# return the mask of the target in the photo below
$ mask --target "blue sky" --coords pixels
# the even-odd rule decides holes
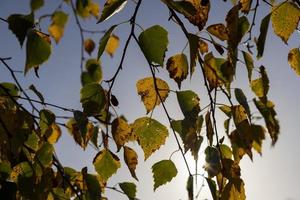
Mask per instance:
[[[281,127],[281,133],[275,148],[271,147],[269,137],[264,142],[262,157],[255,153],[254,162],[245,157],[241,163],[242,177],[245,182],[247,200],[265,199],[280,200],[297,200],[300,196],[299,184],[300,174],[300,161],[298,157],[300,150],[298,143],[300,139],[300,125],[298,117],[300,113],[298,106],[300,99],[299,87],[300,79],[289,66],[287,62],[287,54],[289,49],[299,46],[299,33],[295,32],[286,46],[278,37],[273,34],[270,25],[264,58],[255,63],[258,68],[262,63],[266,68],[269,76],[271,87],[269,93],[269,97],[275,104]],[[25,78],[22,73],[16,75],[26,89],[32,83],[42,92],[47,102],[76,109],[81,109],[79,98],[80,84],[80,42],[79,33],[74,21],[74,17],[70,14],[68,24],[61,42],[57,45],[52,40],[52,54],[48,62],[42,65],[39,71],[40,78],[36,78],[32,70]],[[177,149],[174,138],[171,133],[165,145],[145,162],[140,147],[135,142],[129,145],[138,150],[139,162],[136,173],[140,180],[139,183],[133,180],[125,164],[108,183],[111,187],[121,181],[134,181],[138,187],[137,197],[143,200],[178,199],[187,199],[185,186],[188,175],[180,154],[176,153],[171,159],[175,162],[179,172],[176,178],[170,183],[153,192],[153,183],[151,171],[152,164],[162,159],[168,159],[171,153]],[[137,94],[135,84],[140,79],[151,75],[145,59],[133,41],[125,58],[124,69],[120,74],[112,91],[121,102],[117,110],[119,114],[124,114],[130,122],[146,114],[144,107]],[[180,29],[172,21],[168,21],[168,9],[158,0],[144,0],[138,14],[137,21],[144,29],[156,24],[164,26],[169,32],[169,44],[166,58],[181,51],[185,45],[186,40]],[[84,153],[63,128],[63,134],[55,149],[64,166],[73,166],[78,170],[85,166],[89,166],[89,171],[93,171],[92,161],[97,152],[89,147]],[[25,48],[21,49],[15,37],[7,28],[7,24],[0,21],[0,57],[13,57],[9,63],[15,70],[23,70],[25,62]],[[105,79],[109,79],[114,73],[117,68],[125,41],[129,33],[130,27],[128,23],[118,27],[114,33],[120,37],[121,44],[113,59],[106,55],[102,56],[102,65]],[[96,24],[96,20],[87,20],[82,23],[87,28],[95,30],[105,30],[113,24],[129,19],[133,11],[134,2],[129,1],[124,10],[103,23]],[[7,0],[0,0],[0,17],[6,18],[13,13],[30,13],[29,1]],[[203,108],[208,102],[201,78],[200,70],[197,68],[191,81],[187,80],[182,84],[182,89],[192,88],[200,97],[200,103]],[[225,3],[221,1],[212,1],[210,17],[208,24],[224,22],[225,13],[231,6],[230,2]],[[245,67],[239,63],[237,70],[237,75],[233,86],[243,89],[249,99],[254,98],[254,94],[249,89]],[[182,115],[174,94],[170,93],[170,97],[166,101],[167,108],[174,119],[181,119]],[[57,0],[46,1],[46,7],[38,11],[36,15],[50,13],[61,2]],[[154,112],[153,117],[167,124],[167,120],[161,107],[157,107]],[[176,90],[177,86],[173,80],[168,80],[168,73],[162,68],[158,76],[166,80],[172,89]],[[0,82],[12,81],[6,69],[0,64]],[[106,194],[109,199],[125,199],[127,198],[113,191],[107,190]],[[212,199],[205,183],[198,199]],[[259,19],[268,13],[268,8],[263,3],[258,15]],[[201,174],[204,160],[203,149],[200,149],[199,164]],[[50,21],[46,20],[42,22],[42,31],[46,32]],[[66,115],[70,116],[73,114],[50,108],[59,115]],[[222,133],[223,114],[217,116],[220,121],[218,128]],[[85,34],[98,42],[102,35]],[[189,164],[193,169],[195,163],[187,152]],[[255,27],[254,35],[258,36],[259,22]],[[200,176],[198,182],[197,192],[203,180]],[[63,6],[64,10],[71,13],[69,7]],[[190,27],[190,31],[196,32],[196,28]],[[141,30],[137,28],[135,33],[139,34]],[[102,7],[105,1],[99,1]],[[254,78],[258,77],[258,73],[254,73]],[[96,57],[96,51],[92,56]],[[121,153],[118,157],[124,157]],[[111,148],[115,148],[113,143]]]

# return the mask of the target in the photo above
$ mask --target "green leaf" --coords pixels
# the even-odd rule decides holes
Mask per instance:
[[[190,78],[191,78],[193,73],[195,69],[197,56],[198,56],[199,44],[200,38],[196,35],[192,34],[188,34],[188,38],[190,53]]]
[[[25,143],[26,146],[35,151],[37,151],[39,147],[39,139],[38,135],[34,132],[32,132],[28,137],[26,142]]]
[[[186,188],[188,192],[188,194],[189,200],[193,200],[194,198],[194,184],[193,177],[191,174],[188,178],[188,179],[187,183]]]
[[[165,0],[160,0],[164,3],[170,8],[173,9],[182,14],[185,16],[194,15],[196,14],[196,9],[191,2],[187,1],[181,1]]]
[[[121,189],[127,196],[130,200],[134,200],[136,195],[136,185],[134,183],[130,182],[121,182],[123,183],[119,183],[119,185]]]
[[[257,41],[256,46],[257,44],[257,59],[259,59],[263,56],[265,44],[266,39],[268,31],[269,24],[271,16],[271,14],[269,14],[265,16],[261,22],[260,29],[260,34]]]
[[[135,120],[133,124],[132,123],[133,133],[137,136],[137,140],[139,144],[142,148],[144,152],[145,160],[153,153],[160,148],[160,146],[164,144],[167,136],[169,135],[167,128],[163,125],[157,121],[148,117],[143,117]]]
[[[241,16],[243,17],[239,17],[238,22],[238,37],[239,43],[243,37],[248,31],[250,27],[250,24],[246,16]]]
[[[107,19],[108,19],[115,14],[119,12],[123,9],[127,2],[127,0],[106,0],[101,16],[98,22],[96,23],[99,23]]]
[[[17,99],[19,94],[19,88],[13,83],[7,82],[3,82],[1,83],[0,84],[0,96],[4,96],[6,98],[10,98],[9,95],[13,97],[15,98],[13,99]]]
[[[168,96],[169,91],[169,87],[167,83],[163,80],[159,78],[157,78],[153,79],[152,77],[149,77],[138,80],[136,84],[138,94],[140,95],[146,109],[147,113],[148,113],[154,109],[156,105],[160,105],[161,101],[158,95],[159,94],[163,102],[164,101],[165,101]],[[156,82],[156,84],[158,91],[156,91],[156,89],[154,81]]]
[[[49,132],[49,128],[55,121],[55,117],[54,113],[49,110],[43,109],[44,110],[40,110],[39,116],[40,118],[39,125],[41,130],[41,134],[42,136],[48,133]]]
[[[103,89],[100,84],[94,83],[84,85],[80,92],[80,101],[82,104],[83,109],[85,114],[88,116],[96,115],[100,113],[104,108],[106,104],[106,98],[105,93]]]
[[[177,174],[177,169],[174,163],[170,160],[161,160],[153,165],[152,167],[152,171],[154,180],[154,191],[160,186],[166,184],[166,183],[171,181]]]
[[[266,72],[264,66],[262,66],[261,65],[260,70],[261,77],[257,79],[251,81],[250,85],[252,90],[256,95],[257,96],[261,98],[264,97],[266,97],[267,94],[269,89],[269,80]]]
[[[51,166],[53,158],[54,148],[52,145],[47,142],[38,150],[38,151],[36,155],[36,157],[39,163],[40,163],[44,166],[42,167],[47,167]]]
[[[199,112],[200,112],[200,107],[199,103],[200,99],[196,93],[190,90],[185,90],[187,91],[180,91],[176,92],[178,102],[182,112],[186,118],[195,118],[197,117]]]
[[[48,29],[49,33],[55,40],[57,44],[63,36],[64,34],[64,29],[66,24],[68,20],[68,14],[65,13],[61,11],[56,11],[52,14],[51,18],[52,22]]]
[[[288,62],[294,71],[300,76],[300,53],[299,48],[294,48],[290,50],[288,56]]]
[[[89,198],[87,199],[99,199],[100,196],[101,198],[101,187],[97,178],[97,176],[90,174],[84,174],[83,177],[84,175],[85,182],[88,189],[88,196]]]
[[[276,35],[278,36],[286,43],[291,35],[295,30],[297,27],[299,21],[300,15],[300,10],[296,4],[294,3],[286,1],[285,1],[281,3],[273,7],[272,6],[271,18],[273,29]]]
[[[224,144],[220,144],[222,145],[219,145],[222,157],[222,158],[231,159],[233,154],[231,148]]]
[[[42,94],[41,95],[41,91],[40,93],[32,83],[29,87],[29,89],[33,91],[38,98],[39,98],[42,103],[44,103],[44,98]]]
[[[47,61],[50,56],[51,52],[51,43],[48,35],[42,33],[34,30],[30,30],[27,35],[26,50],[26,60],[25,69],[24,73],[26,74],[31,68],[36,67],[37,67]]]
[[[239,104],[241,104],[245,109],[247,113],[248,119],[251,119],[251,115],[250,108],[248,104],[247,98],[246,97],[242,90],[239,88],[235,88],[234,92],[235,94],[235,96]]]
[[[44,5],[44,0],[31,0],[30,4],[32,12],[33,11],[38,10],[40,8]]]
[[[98,53],[97,56],[97,60],[99,60],[102,55],[104,51],[108,41],[113,31],[117,26],[118,25],[114,25],[110,27],[105,33],[101,39],[99,43]]]
[[[103,149],[96,155],[93,161],[93,164],[97,173],[106,181],[116,172],[121,165],[120,162],[119,158],[117,156],[107,149]]]
[[[88,119],[84,114],[83,112],[79,111],[75,111],[73,112],[74,118],[75,120],[80,132],[82,137],[85,138],[85,137],[87,130]]]
[[[254,66],[254,62],[252,57],[251,54],[248,53],[244,51],[242,51],[245,62],[245,63],[247,70],[248,73],[248,77],[249,83],[252,79],[252,73]]]
[[[221,200],[245,200],[246,198],[244,186],[242,179],[232,179],[234,180],[230,180],[226,185],[222,193]]]
[[[253,99],[256,106],[259,111],[262,115],[266,124],[267,128],[272,140],[272,145],[274,145],[277,141],[279,133],[279,129],[280,129],[278,120],[276,118],[277,113],[276,112],[274,108],[275,107],[273,103],[270,101],[268,101],[265,103],[261,101],[254,99]]]
[[[218,200],[217,196],[217,192],[216,185],[215,181],[210,178],[206,178],[205,176],[205,178],[207,182],[211,193],[213,198],[213,200]]]
[[[186,79],[188,72],[188,63],[187,58],[185,54],[181,53],[182,54],[177,54],[169,58],[167,62],[167,69],[169,73],[170,78],[174,79],[177,83],[180,90],[181,82],[185,79]]]
[[[27,31],[32,28],[33,28],[34,24],[34,16],[32,12],[31,14],[27,15],[17,14],[13,14],[9,16],[7,20],[9,25],[8,27],[16,36],[19,42],[21,47],[23,46],[23,43],[27,34]]]
[[[149,63],[154,64],[158,64],[163,67],[163,63],[168,44],[168,32],[162,27],[158,25],[156,25],[149,28],[142,32],[139,36],[139,41],[141,49]]]
[[[205,159],[206,163],[204,167],[204,169],[209,173],[207,174],[211,177],[215,176],[219,173],[222,168],[221,163],[221,159],[220,154],[217,148],[209,146],[207,146],[207,148],[205,150]]]
[[[124,146],[124,160],[133,178],[135,178],[137,181],[138,179],[135,172],[137,164],[138,164],[138,156],[136,152],[131,148],[126,146]]]

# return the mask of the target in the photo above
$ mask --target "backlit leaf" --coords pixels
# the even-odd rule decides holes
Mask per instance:
[[[210,116],[210,112],[208,111],[205,116],[206,130],[206,135],[209,142],[210,146],[213,144],[213,140],[214,132]]]
[[[207,27],[206,30],[213,35],[219,39],[223,41],[228,39],[227,31],[225,25],[221,23],[217,24],[214,24]]]
[[[0,85],[0,96],[5,96],[3,97],[9,98],[9,95],[13,97],[15,98],[13,99],[17,99],[19,94],[19,89],[14,83],[6,82],[1,82]]]
[[[123,9],[127,2],[127,0],[106,0],[102,13],[98,22],[96,23],[99,23],[107,19],[108,19],[115,14],[119,12]]]
[[[177,82],[179,89],[181,85],[181,82],[185,79],[186,79],[188,72],[188,63],[187,58],[185,54],[176,54],[168,59],[167,64],[167,69],[169,72],[169,76]]]
[[[99,16],[99,11],[100,9],[98,3],[96,3],[91,0],[76,0],[76,11],[79,16],[85,19],[86,18],[90,17],[91,15],[95,17],[97,19]]]
[[[263,127],[259,125],[252,125],[253,141],[252,146],[261,156],[262,152],[262,140],[266,139],[265,138],[265,131],[264,127]]]
[[[117,26],[118,25],[114,25],[110,27],[105,33],[101,39],[99,43],[98,53],[97,56],[97,60],[99,60],[105,49],[109,39],[113,31]]]
[[[51,126],[51,130],[53,130],[48,134],[47,139],[47,140],[50,144],[54,144],[57,143],[57,142],[59,139],[61,135],[61,130],[59,126],[55,123],[54,122]]]
[[[91,83],[84,86],[82,88],[80,92],[80,101],[82,104],[83,109],[85,114],[88,116],[96,115],[100,113],[104,108],[106,104],[106,98],[105,93],[103,89],[100,84],[95,83]]]
[[[107,149],[103,149],[96,155],[93,161],[93,164],[97,173],[106,181],[114,174],[115,174],[120,166],[121,166],[119,158],[117,156]]]
[[[32,132],[28,137],[26,142],[24,144],[31,149],[35,151],[37,151],[39,147],[38,144],[39,146],[39,139],[38,135],[34,132]]]
[[[220,154],[217,148],[209,146],[207,146],[207,148],[205,150],[205,157],[206,165],[205,163],[204,168],[208,173],[209,177],[213,177],[217,175],[220,172],[221,168],[221,159]]]
[[[84,40],[84,48],[86,52],[87,52],[90,56],[93,51],[95,47],[95,43],[91,38],[87,38],[89,39]]]
[[[246,16],[241,16],[243,17],[239,17],[238,20],[238,41],[240,42],[243,37],[248,31],[250,27],[250,24]]]
[[[29,29],[33,28],[34,24],[34,18],[33,13],[32,13],[28,15],[14,14],[10,15],[7,20],[9,25],[8,27],[16,36],[19,42],[21,47],[22,47],[26,36]]]
[[[113,56],[116,50],[119,46],[119,37],[113,34],[111,35],[110,36],[106,45],[105,51],[111,56],[109,57],[113,57]]]
[[[134,183],[130,182],[121,182],[123,183],[119,183],[119,185],[122,191],[126,194],[129,199],[130,200],[134,200],[136,195],[136,185]]]
[[[294,71],[299,75],[300,75],[300,53],[299,48],[294,48],[290,50],[288,56],[288,62]]]
[[[248,14],[249,10],[250,12],[252,0],[241,0],[239,1],[241,5],[241,11],[246,14]]]
[[[194,25],[198,27],[199,31],[201,31],[205,25],[208,19],[208,17],[210,9],[210,1],[189,0],[188,0],[187,1],[192,3],[192,4],[196,10],[196,13],[194,14],[189,14],[184,16]]]
[[[127,166],[133,178],[135,178],[137,181],[138,179],[135,173],[136,167],[138,163],[138,156],[136,152],[131,148],[126,146],[124,146],[124,159]]]
[[[208,50],[208,44],[203,40],[199,40],[199,48],[200,52],[202,55],[208,52],[209,48]]]
[[[44,109],[40,111],[39,115],[40,119],[39,124],[41,130],[41,134],[42,136],[46,134],[51,131],[50,129],[51,125],[55,122],[55,116],[53,112],[49,110]]]
[[[64,34],[64,29],[66,24],[68,20],[68,15],[65,13],[61,11],[57,11],[55,12],[54,12],[51,18],[52,20],[52,22],[48,29],[48,30],[50,34],[54,39],[56,42],[57,43],[58,43]]]
[[[44,5],[44,0],[31,0],[30,4],[32,12],[33,11],[38,10],[40,8]]]
[[[261,65],[260,70],[261,77],[257,79],[251,81],[250,85],[252,90],[256,95],[256,96],[262,98],[260,97],[265,97],[267,95],[269,88],[269,80],[264,67],[262,66]]]
[[[100,62],[95,59],[90,59],[86,61],[86,65],[85,66],[87,71],[82,72],[81,77],[81,82],[83,86],[84,86],[91,83],[99,83],[102,79],[102,68],[100,64]]]
[[[192,34],[188,34],[188,38],[190,53],[190,78],[191,78],[193,73],[195,69],[197,56],[198,56],[199,44],[200,38],[196,35]]]
[[[220,147],[220,151],[221,151],[222,158],[229,159],[231,159],[233,154],[231,148],[224,144],[222,144],[218,147]]]
[[[166,184],[166,183],[171,181],[177,174],[177,169],[174,163],[170,160],[161,160],[153,165],[152,167],[152,171],[154,180],[154,191],[160,186]]]
[[[158,64],[163,67],[163,63],[168,44],[168,32],[162,27],[158,25],[156,25],[147,29],[140,34],[138,39],[140,44],[141,49],[149,63],[154,64]]]
[[[236,100],[237,98],[238,103],[242,105],[246,111],[248,118],[251,119],[251,115],[250,108],[248,104],[247,98],[246,97],[242,90],[239,88],[235,88],[234,92],[235,94]]]
[[[300,15],[300,10],[294,3],[285,1],[273,7],[272,8],[271,18],[273,29],[276,35],[278,36],[286,43],[291,35],[295,30],[297,27],[299,21]]]
[[[261,22],[260,29],[260,34],[256,43],[257,47],[257,59],[259,59],[263,56],[265,44],[266,39],[268,31],[269,24],[271,16],[271,14],[269,14],[265,16]]]
[[[49,167],[52,163],[53,158],[54,148],[50,143],[46,142],[38,151],[36,154],[36,158],[40,164],[41,163],[43,166],[44,167]]]
[[[128,125],[126,121],[123,118],[119,117],[120,118],[116,118],[112,123],[112,130],[111,128],[113,138],[117,146],[118,152],[123,145],[128,141],[129,141],[130,137],[132,133],[132,129],[130,125]]]
[[[221,200],[245,200],[246,198],[244,186],[243,180],[241,179],[232,179],[234,180],[230,180],[226,185],[222,193]]]
[[[49,36],[46,35],[40,32],[34,30],[30,30],[27,35],[26,50],[26,60],[25,69],[24,73],[26,74],[31,68],[36,67],[37,67],[47,61],[50,56],[51,52],[51,46]]]
[[[137,140],[139,144],[142,148],[144,152],[145,158],[145,160],[154,152],[160,148],[160,146],[164,144],[167,136],[169,135],[167,128],[156,120],[146,117],[141,117],[143,118],[136,119],[132,125],[133,131],[136,136],[137,136]]]
[[[254,66],[253,58],[252,58],[251,54],[248,53],[244,51],[242,51],[245,62],[246,68],[247,68],[249,83],[252,79],[252,73]]]
[[[200,112],[200,104],[199,106],[200,99],[196,93],[190,90],[185,90],[187,91],[180,91],[176,92],[178,102],[182,112],[186,118],[195,118],[197,117],[199,112]]]
[[[155,80],[158,91],[156,91],[154,80],[152,77],[147,77],[149,78],[140,79],[136,84],[138,94],[141,96],[141,100],[142,100],[148,113],[154,109],[157,104],[158,106],[161,102],[159,97],[157,93],[159,93],[159,94],[163,102],[168,96],[169,91],[169,87],[168,85],[164,80],[157,78]]]

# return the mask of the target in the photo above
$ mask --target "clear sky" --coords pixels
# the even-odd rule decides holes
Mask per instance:
[[[300,94],[299,90],[300,79],[289,66],[287,62],[287,54],[289,49],[299,46],[299,32],[294,33],[287,46],[277,37],[273,35],[271,27],[267,39],[264,58],[255,64],[258,68],[262,63],[266,68],[270,81],[269,97],[275,104],[281,128],[281,133],[275,148],[271,148],[269,136],[264,142],[262,157],[255,153],[254,162],[245,156],[241,163],[242,177],[245,183],[247,199],[252,200],[300,200],[299,180],[300,176],[300,160],[298,156],[300,152],[300,135],[299,110]],[[34,84],[43,94],[47,102],[76,109],[81,109],[79,98],[80,85],[80,41],[79,32],[74,21],[74,17],[70,14],[64,37],[57,46],[52,40],[52,54],[48,62],[42,65],[39,71],[40,78],[36,78],[32,70],[25,78],[22,73],[16,75],[26,89],[30,84]],[[140,180],[138,183],[131,176],[125,164],[108,183],[110,187],[121,181],[134,181],[138,187],[137,197],[143,200],[180,199],[187,199],[185,187],[188,174],[180,154],[176,153],[171,159],[175,162],[179,172],[172,182],[153,191],[153,183],[151,171],[152,164],[162,159],[168,159],[171,153],[177,149],[173,135],[171,133],[165,145],[145,162],[140,147],[135,142],[129,145],[138,150],[139,162],[136,173]],[[125,60],[124,69],[117,80],[112,92],[121,101],[117,113],[124,114],[130,123],[140,117],[145,116],[145,109],[136,92],[135,84],[137,80],[151,75],[144,57],[137,48],[136,44],[132,42]],[[169,32],[169,44],[166,58],[181,51],[187,41],[179,28],[172,21],[168,21],[168,9],[158,0],[144,0],[138,14],[137,21],[144,29],[156,24],[164,26]],[[64,166],[72,166],[78,170],[87,165],[91,173],[93,170],[92,161],[97,152],[90,147],[84,152],[74,142],[70,135],[63,128],[63,134],[56,146],[57,154]],[[13,57],[9,63],[15,70],[23,70],[25,62],[25,48],[21,49],[15,36],[9,31],[6,23],[0,21],[0,57]],[[102,65],[104,73],[104,79],[109,79],[114,73],[117,68],[125,41],[129,32],[129,25],[125,24],[118,27],[114,33],[120,37],[121,41],[120,47],[113,59],[106,55],[102,56]],[[113,24],[129,19],[133,12],[134,3],[130,0],[124,10],[106,22],[96,24],[96,20],[88,20],[82,23],[87,28],[97,30],[105,30]],[[29,0],[0,0],[0,17],[6,18],[13,13],[30,13]],[[201,100],[200,104],[203,108],[208,102],[201,78],[200,70],[196,69],[192,81],[187,80],[182,84],[182,89],[191,88],[197,92]],[[225,15],[231,5],[230,1],[226,3],[220,0],[213,0],[208,24],[219,22],[223,23]],[[248,86],[248,82],[245,67],[239,63],[237,79],[232,86],[242,88],[250,100],[254,97]],[[182,119],[182,115],[174,94],[170,93],[170,97],[166,101],[167,107],[173,119]],[[36,15],[49,14],[61,2],[57,0],[46,1],[46,6],[37,12]],[[154,111],[153,117],[167,124],[167,120],[160,106]],[[0,82],[12,81],[6,69],[0,64]],[[176,90],[177,86],[173,80],[168,80],[168,74],[164,68],[158,76],[166,80],[172,89]],[[206,181],[198,199],[212,199]],[[108,189],[106,194],[109,199],[128,199],[125,197]],[[266,16],[268,10],[262,1],[258,17]],[[202,167],[204,160],[203,148],[201,148],[199,158],[200,173],[203,173]],[[42,31],[46,32],[50,21],[46,20],[42,22]],[[98,42],[102,35],[86,34],[85,37],[91,37]],[[222,133],[223,117],[220,113],[218,131]],[[195,163],[187,152],[189,164],[193,169]],[[259,22],[255,27],[254,35],[258,36]],[[50,108],[59,115],[67,115],[61,111]],[[202,182],[202,177],[198,178],[199,185],[195,192],[197,193]],[[64,10],[71,13],[70,7],[63,6]],[[136,33],[139,34],[140,30],[136,27]],[[102,7],[105,1],[99,1]],[[192,26],[190,31],[197,31]],[[118,154],[121,159],[124,155]],[[92,56],[96,57],[96,51]],[[259,76],[255,72],[254,77]],[[114,144],[110,144],[114,150]]]

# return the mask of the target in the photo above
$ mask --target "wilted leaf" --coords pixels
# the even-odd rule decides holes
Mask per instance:
[[[294,71],[299,75],[300,75],[300,53],[299,48],[294,48],[290,50],[288,56],[288,62]]]
[[[257,59],[261,58],[263,56],[265,44],[266,39],[268,31],[269,23],[271,16],[271,14],[269,14],[265,16],[261,22],[260,29],[260,34],[256,43],[257,47]]]
[[[188,194],[189,200],[193,200],[194,198],[194,190],[193,177],[194,176],[190,175],[187,182],[186,188],[188,192]]]
[[[120,162],[119,158],[117,156],[107,149],[103,149],[96,155],[93,161],[93,164],[97,173],[106,181],[116,172],[121,165]]]
[[[250,12],[252,0],[241,0],[239,1],[241,5],[241,10],[244,14],[248,14],[249,10]]]
[[[119,47],[119,37],[113,34],[109,36],[109,38],[106,45],[105,50],[110,56],[111,57],[113,57],[113,55],[118,47]]]
[[[222,175],[229,180],[236,179],[240,178],[241,174],[241,170],[239,165],[238,162],[234,162],[233,160],[224,158],[222,160]]]
[[[251,119],[251,116],[250,107],[249,107],[247,99],[243,92],[240,88],[235,88],[235,91],[234,89],[235,96],[239,104],[241,104],[246,111],[248,118],[249,119]]]
[[[199,48],[200,52],[202,55],[208,52],[209,48],[208,50],[208,45],[205,41],[200,39],[199,42]]]
[[[244,184],[242,180],[243,179],[232,179],[234,180],[230,180],[226,185],[222,193],[221,200],[246,200],[245,190],[244,188]]]
[[[108,29],[101,39],[99,43],[98,53],[97,56],[97,60],[99,60],[105,49],[107,45],[109,39],[113,31],[117,26],[118,25],[114,25]]]
[[[84,110],[84,113],[88,116],[96,115],[100,113],[105,106],[106,104],[106,98],[105,93],[103,89],[100,84],[94,83],[84,85],[80,92],[80,101]]]
[[[186,79],[188,72],[188,63],[187,58],[185,54],[176,54],[168,59],[167,64],[167,69],[169,72],[169,76],[177,82],[179,89],[181,85],[181,82],[185,79]]]
[[[198,27],[199,31],[201,31],[205,25],[208,19],[208,15],[210,10],[210,1],[189,0],[188,0],[185,1],[191,2],[194,7],[196,11],[196,13],[194,14],[188,14],[184,15],[192,24]]]
[[[64,33],[64,29],[66,24],[68,20],[68,15],[65,13],[61,11],[57,11],[55,12],[54,12],[51,18],[52,20],[52,22],[48,29],[49,32],[51,36],[55,39],[56,43],[58,43],[62,37]]]
[[[158,64],[163,67],[163,63],[168,44],[168,32],[162,27],[158,25],[156,25],[147,29],[140,34],[138,39],[140,44],[141,49],[149,63],[154,64]]]
[[[47,168],[48,167],[52,164],[54,148],[50,143],[46,142],[38,151],[36,154],[36,158],[38,161],[40,163],[45,167]]]
[[[127,2],[126,0],[106,0],[102,13],[98,22],[96,23],[99,23],[107,19],[108,19],[115,14],[119,12],[123,9]]]
[[[163,102],[168,97],[169,89],[169,87],[167,83],[161,79],[157,78],[155,80],[158,91],[156,91],[154,80],[152,77],[147,77],[149,78],[140,79],[136,84],[138,94],[140,95],[143,102],[148,113],[153,110],[155,106],[160,104],[161,102],[159,97],[157,93],[159,93],[160,96]]]
[[[130,139],[132,133],[132,129],[123,118],[119,117],[120,118],[116,118],[112,123],[112,130],[111,128],[113,138],[117,146],[117,150],[118,152],[123,145]]]
[[[208,173],[209,177],[213,177],[217,175],[220,172],[221,168],[221,159],[219,151],[214,147],[208,146],[207,147],[205,150],[205,157],[206,165],[205,163],[204,168]]]
[[[26,74],[31,68],[36,67],[37,67],[47,61],[50,56],[51,52],[51,46],[49,36],[40,32],[34,30],[30,30],[27,35],[26,50],[26,60],[25,69],[24,73]]]
[[[232,113],[231,112],[231,107],[226,105],[222,105],[222,106],[217,107],[225,114],[229,117],[231,117]]]
[[[210,116],[210,112],[208,111],[205,116],[206,130],[206,135],[210,145],[211,147],[213,143],[213,141],[214,132]]]
[[[242,123],[242,122],[246,120],[247,121],[248,121],[247,117],[247,113],[245,109],[242,105],[235,105],[237,106],[232,106],[231,108],[232,112],[233,120],[236,126],[237,126]]]
[[[252,71],[254,67],[253,60],[252,56],[250,56],[252,55],[244,51],[242,51],[245,62],[245,64],[247,68],[249,83],[252,79]]]
[[[257,79],[251,81],[250,85],[252,90],[256,95],[257,96],[261,98],[264,97],[266,97],[267,94],[269,89],[269,80],[264,67],[262,66],[261,65],[260,70],[261,77]]]
[[[276,112],[274,109],[274,104],[270,101],[268,101],[265,103],[261,101],[254,99],[254,102],[257,108],[262,115],[265,121],[267,128],[272,140],[272,143],[274,146],[278,138],[279,132],[279,123],[277,119],[276,118],[277,113]]]
[[[154,152],[160,148],[160,146],[164,144],[167,136],[169,135],[168,131],[166,127],[155,120],[147,117],[141,117],[143,118],[136,119],[132,125],[133,131],[133,133],[137,136],[137,140],[139,144],[142,148],[144,152],[145,158],[145,160]]]
[[[195,68],[196,64],[196,60],[198,55],[199,45],[200,38],[196,35],[192,34],[188,34],[188,38],[190,53],[190,78],[191,78]]]
[[[212,194],[213,200],[218,200],[217,196],[217,192],[216,185],[215,181],[210,178],[205,178],[208,184],[211,194]]]
[[[273,7],[272,6],[271,18],[273,29],[276,35],[278,36],[286,43],[291,35],[295,30],[297,27],[299,21],[300,15],[300,10],[294,3],[285,1],[281,3]]]
[[[227,31],[225,25],[221,23],[217,23],[219,24],[214,24],[207,27],[206,30],[213,35],[219,39],[223,41],[228,39]]]
[[[195,119],[200,111],[200,104],[199,106],[200,99],[196,93],[190,90],[185,90],[187,91],[180,91],[176,92],[178,102],[182,112],[186,118],[190,118]]]
[[[84,43],[84,48],[86,52],[87,52],[90,56],[93,51],[95,47],[95,45],[94,41],[90,38],[89,38],[85,40]]]
[[[252,146],[261,156],[262,154],[262,140],[266,139],[265,138],[265,131],[264,127],[263,127],[259,125],[250,125],[252,126],[253,140]]]
[[[177,169],[174,163],[170,160],[161,160],[153,165],[152,167],[152,171],[154,180],[154,191],[160,186],[166,184],[166,183],[171,181],[177,174]]]
[[[8,27],[16,36],[19,42],[21,47],[22,47],[26,36],[29,29],[33,28],[34,24],[34,17],[33,13],[32,13],[28,15],[14,14],[10,15],[7,20],[9,25]]]
[[[124,158],[126,165],[127,165],[130,172],[133,178],[135,178],[137,181],[138,179],[135,173],[136,167],[138,163],[138,156],[136,152],[131,148],[126,146],[124,146]]]
[[[38,10],[40,8],[44,5],[44,0],[31,0],[30,4],[32,12],[33,11]]]
[[[124,183],[119,183],[119,185],[122,191],[126,194],[129,199],[130,200],[134,200],[136,195],[136,185],[134,183],[128,182],[122,182]]]

